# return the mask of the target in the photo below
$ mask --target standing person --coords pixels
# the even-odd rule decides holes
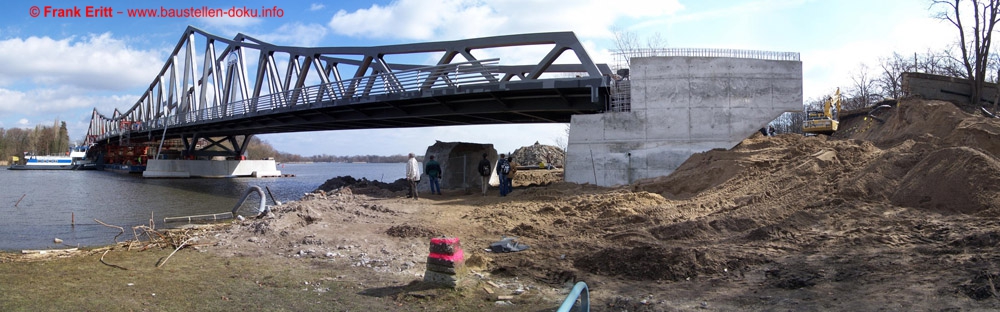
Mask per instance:
[[[425,166],[424,170],[425,174],[427,174],[429,178],[430,189],[432,194],[442,195],[440,189],[439,181],[442,171],[439,163],[435,161],[435,157],[433,156],[429,156],[429,160]]]
[[[507,161],[509,165],[509,171],[507,175],[507,194],[512,193],[513,189],[512,182],[512,180],[517,170],[517,163],[513,162],[512,156],[508,156]]]
[[[497,163],[496,168],[499,179],[500,196],[502,197],[506,196],[509,192],[507,188],[507,174],[509,173],[510,165],[505,158],[505,154],[500,154]]]
[[[477,167],[480,174],[482,178],[482,193],[485,197],[487,194],[488,187],[491,170],[491,165],[488,159],[488,153],[482,153],[482,159],[479,163]]]
[[[410,197],[414,198],[415,200],[418,199],[417,186],[420,176],[419,166],[417,162],[413,153],[409,153],[409,158],[407,162],[406,169],[406,178],[409,183],[410,189]]]

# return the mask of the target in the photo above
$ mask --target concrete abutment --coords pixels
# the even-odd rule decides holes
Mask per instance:
[[[565,179],[569,182],[595,184],[605,186],[629,184],[637,180],[669,175],[691,155],[717,148],[729,149],[783,113],[802,110],[802,65],[795,53],[793,58],[784,60],[725,57],[693,57],[683,56],[631,58],[630,79],[631,106],[629,111],[573,116],[568,140]]]

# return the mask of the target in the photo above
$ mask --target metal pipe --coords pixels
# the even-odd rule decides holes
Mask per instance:
[[[232,211],[232,215],[236,218],[236,213],[245,201],[250,194],[255,191],[259,194],[260,199],[260,203],[258,211],[258,216],[265,215],[268,211],[266,204],[266,197],[264,191],[258,186],[252,186],[246,190],[237,204],[233,207]]]

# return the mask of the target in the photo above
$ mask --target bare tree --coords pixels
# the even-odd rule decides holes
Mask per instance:
[[[959,61],[963,64],[966,75],[970,81],[970,103],[978,107],[987,72],[992,35],[995,26],[1000,19],[1000,0],[934,0],[931,6],[945,6],[944,10],[937,13],[936,17],[949,22],[956,27],[959,33],[958,44],[961,54]],[[973,17],[971,21],[962,21],[963,13],[970,13],[963,10],[972,10]]]
[[[899,99],[902,95],[902,74],[912,64],[908,64],[904,57],[898,53],[894,52],[892,56],[880,59],[880,66],[882,70],[881,74],[875,78],[875,84],[877,89],[879,89],[881,94],[886,97]]]
[[[615,46],[618,52],[624,53],[624,61],[625,67],[630,67],[630,58],[633,56],[638,56],[639,50],[644,49],[654,50],[666,48],[666,41],[659,32],[654,33],[646,38],[645,46],[642,45],[639,36],[636,32],[626,31],[616,27],[612,28],[615,39]]]
[[[652,49],[661,49],[667,46],[667,42],[662,36],[660,32],[656,32],[646,38],[647,48]]]
[[[844,101],[843,109],[848,110],[866,107],[881,96],[876,91],[876,82],[873,78],[869,70],[868,66],[864,64],[860,64],[858,69],[853,72],[851,77],[853,84],[848,93],[849,97]]]
[[[805,118],[805,112],[785,112],[768,124],[774,127],[777,133],[796,133],[801,134],[803,133],[802,124]]]
[[[640,45],[637,33],[620,29],[616,27],[612,27],[615,39],[615,46],[619,52],[624,54],[633,53],[640,48]],[[629,56],[625,55],[625,66],[630,68]]]

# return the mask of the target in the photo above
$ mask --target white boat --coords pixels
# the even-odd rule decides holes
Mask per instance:
[[[94,164],[86,160],[86,149],[72,149],[67,155],[46,156],[28,155],[24,156],[23,161],[15,156],[8,170],[83,170],[94,169]]]

